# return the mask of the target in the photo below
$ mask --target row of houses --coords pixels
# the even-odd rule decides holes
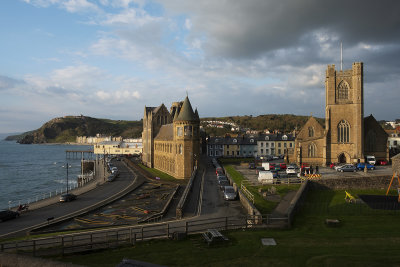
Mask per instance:
[[[257,136],[253,135],[236,137],[209,137],[207,141],[207,155],[211,157],[254,157],[277,156],[284,155],[288,149],[294,149],[295,141],[295,136],[291,134],[263,134]]]

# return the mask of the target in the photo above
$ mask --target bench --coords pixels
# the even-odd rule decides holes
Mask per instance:
[[[208,229],[207,232],[202,233],[202,235],[204,239],[208,244],[209,245],[216,242],[226,241],[230,240],[228,238],[223,235],[216,229]]]

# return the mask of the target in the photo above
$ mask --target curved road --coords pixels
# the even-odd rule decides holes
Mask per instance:
[[[113,163],[120,171],[120,176],[110,183],[105,183],[86,193],[79,195],[75,201],[63,203],[59,202],[39,209],[26,212],[21,214],[19,218],[3,222],[0,223],[0,237],[18,231],[22,231],[42,223],[47,223],[47,218],[54,217],[54,219],[73,213],[96,204],[120,192],[128,187],[134,181],[134,177],[132,174],[122,162],[114,161]]]

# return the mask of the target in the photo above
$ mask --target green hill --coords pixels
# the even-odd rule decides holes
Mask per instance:
[[[118,120],[100,119],[83,116],[66,116],[64,117],[56,118],[46,122],[43,126],[36,130],[24,133],[24,134],[6,138],[9,140],[13,139],[22,144],[43,143],[58,143],[75,142],[77,136],[94,136],[99,133],[101,134],[113,136],[121,136],[125,138],[136,138],[141,137],[142,129],[142,121],[124,121]]]

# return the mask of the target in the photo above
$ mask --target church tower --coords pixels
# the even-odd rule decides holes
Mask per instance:
[[[172,105],[176,108],[174,115],[173,123],[174,133],[174,138],[176,149],[176,157],[175,161],[176,163],[175,168],[176,178],[185,178],[190,177],[195,166],[197,166],[197,162],[199,158],[199,152],[200,143],[199,132],[200,120],[196,109],[195,113],[187,96],[181,107]]]
[[[353,163],[364,160],[364,155],[364,140],[363,97],[363,62],[354,62],[350,70],[345,70],[335,71],[335,65],[328,65],[326,72],[326,78],[325,82],[326,92],[326,119],[325,123],[326,139],[326,151],[324,157],[325,163],[330,162]]]

